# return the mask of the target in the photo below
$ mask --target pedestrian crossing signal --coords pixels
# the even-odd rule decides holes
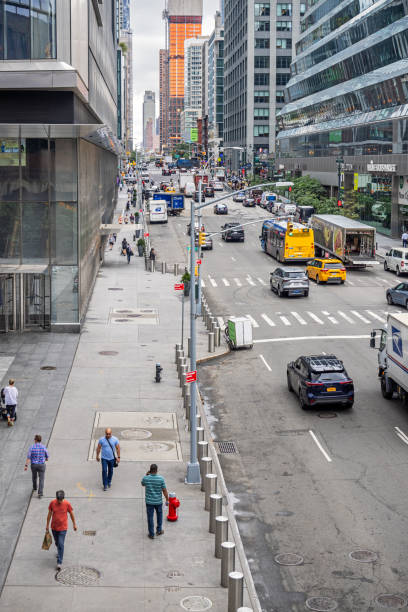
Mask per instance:
[[[343,203],[341,199],[337,200],[337,203],[338,207],[342,207],[343,205]]]

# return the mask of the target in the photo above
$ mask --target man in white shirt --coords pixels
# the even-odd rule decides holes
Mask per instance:
[[[401,237],[402,243],[403,248],[407,247],[408,241],[408,233],[405,231],[404,231]]]
[[[16,419],[16,409],[17,405],[18,391],[14,383],[15,383],[14,379],[9,379],[9,385],[4,388],[5,403],[7,411],[8,426],[13,426],[13,424]]]

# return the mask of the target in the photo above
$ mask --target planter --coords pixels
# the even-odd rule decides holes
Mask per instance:
[[[143,246],[139,246],[137,247],[138,249],[138,253],[139,257],[142,257],[144,254],[144,250]]]
[[[190,295],[190,281],[184,281],[184,296],[187,297]]]
[[[135,231],[135,238],[139,238],[141,233],[141,231],[142,230],[138,229],[136,230]]]

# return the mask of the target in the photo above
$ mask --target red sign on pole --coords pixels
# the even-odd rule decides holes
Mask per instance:
[[[144,233],[144,237],[149,237],[149,233]]]
[[[174,285],[174,289],[177,291],[180,290],[184,290],[184,285],[183,283],[179,283]]]
[[[202,262],[201,258],[200,260],[199,258],[196,262],[197,265],[200,265]]]
[[[186,383],[191,383],[196,381],[197,379],[197,371],[195,370],[196,371],[191,371],[186,373],[185,380]]]

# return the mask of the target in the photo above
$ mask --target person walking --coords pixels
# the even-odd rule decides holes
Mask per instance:
[[[15,385],[14,379],[9,379],[9,383],[4,389],[4,397],[7,414],[8,426],[12,426],[16,420],[16,413],[17,405],[18,391]]]
[[[132,249],[129,243],[128,242],[126,249],[127,262],[129,265],[130,261],[130,260],[133,255],[134,254]]]
[[[149,258],[151,261],[155,261],[156,257],[156,254],[154,248],[151,248],[149,256]]]
[[[112,486],[111,485],[115,460],[119,465],[120,459],[120,447],[118,439],[112,435],[112,430],[108,427],[105,431],[105,436],[99,439],[96,454],[96,459],[99,463],[101,454],[103,491],[105,491]],[[116,450],[116,456],[115,453],[115,448]]]
[[[408,244],[408,233],[404,230],[401,237],[402,243],[403,248],[406,248]]]
[[[112,235],[109,237],[109,241],[110,249],[108,250],[112,250],[115,242],[115,240]]]
[[[51,528],[57,550],[57,571],[61,570],[64,552],[65,537],[68,529],[68,514],[70,515],[74,531],[78,531],[72,506],[65,498],[65,494],[63,490],[58,490],[56,493],[56,499],[50,502],[46,523],[46,532],[49,532],[49,526],[51,520]]]
[[[41,435],[36,434],[34,438],[34,444],[30,446],[25,464],[24,470],[27,471],[29,462],[31,462],[32,481],[33,487],[33,492],[37,491],[37,479],[38,481],[38,498],[43,498],[43,492],[46,466],[44,462],[48,461],[49,455],[46,447],[41,443],[42,439]]]
[[[163,515],[162,502],[163,502],[162,497],[163,494],[166,500],[166,505],[168,505],[169,498],[164,478],[158,474],[158,466],[155,464],[151,464],[150,468],[140,483],[145,487],[145,497],[148,526],[148,537],[153,540],[155,534],[154,527],[154,513],[156,512],[157,527],[156,528],[156,535],[162,535],[164,532],[162,528]]]

